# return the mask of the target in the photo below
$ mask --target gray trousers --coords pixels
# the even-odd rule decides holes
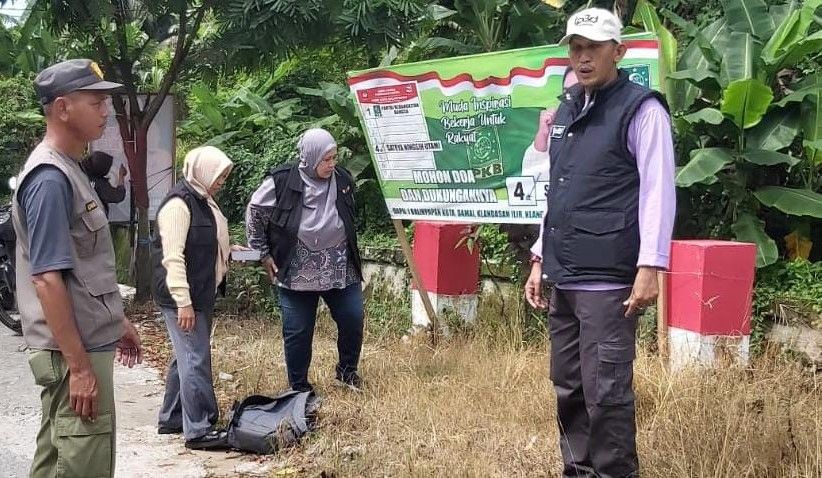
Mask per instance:
[[[210,338],[212,323],[211,311],[205,312],[195,311],[195,327],[189,332],[182,332],[177,323],[177,309],[161,308],[173,347],[174,355],[168,371],[164,398],[159,415],[159,425],[168,428],[182,428],[186,440],[196,439],[213,430],[219,416],[218,407],[213,385],[210,343]]]
[[[617,478],[638,476],[638,459],[636,451],[635,399],[632,387],[637,317],[624,318],[625,306],[621,305],[630,295],[630,288],[610,291],[579,291],[555,289],[550,302],[549,321],[551,344],[551,377],[557,396],[557,416],[560,434],[560,445],[564,463],[563,477]]]

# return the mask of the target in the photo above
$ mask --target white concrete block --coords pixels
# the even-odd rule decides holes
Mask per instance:
[[[478,301],[477,294],[453,296],[433,293],[428,292],[433,307],[439,319],[441,319],[446,310],[453,311],[467,323],[473,323],[477,317]],[[416,290],[411,290],[412,314],[412,323],[414,327],[428,327],[430,324],[420,293]]]
[[[676,371],[693,365],[709,367],[730,363],[747,366],[749,359],[750,336],[729,336],[703,335],[692,331],[670,327],[668,336],[669,360],[671,370]]]

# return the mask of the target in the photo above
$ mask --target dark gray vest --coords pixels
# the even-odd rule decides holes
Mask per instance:
[[[276,202],[271,215],[267,232],[270,254],[278,268],[278,281],[286,280],[292,259],[295,255],[299,229],[302,216],[303,192],[304,184],[299,173],[298,164],[292,163],[273,169],[269,174],[275,181]],[[355,183],[351,174],[344,168],[336,166],[337,190],[336,208],[345,228],[348,245],[347,249],[348,259],[354,266],[361,280],[362,278],[362,269],[357,240],[355,219],[356,213],[354,198]]]
[[[667,109],[667,103],[659,93],[629,81],[627,74],[620,69],[617,80],[603,89],[595,91],[586,108],[583,88],[578,84],[562,96],[551,133],[550,157],[551,161],[548,213],[545,219],[543,245],[543,271],[549,281],[558,284],[589,281],[598,281],[631,284],[635,278],[640,242],[638,222],[639,176],[635,158],[627,148],[627,133],[630,122],[642,101],[655,96]]]
[[[191,214],[191,221],[184,250],[187,276],[193,308],[197,311],[210,311],[214,306],[216,298],[216,280],[215,265],[218,249],[216,225],[213,213],[206,199],[202,198],[183,178],[174,186],[162,203],[158,211],[172,198],[178,197],[184,200]],[[156,231],[152,244],[152,257],[154,268],[153,286],[152,295],[158,306],[177,309],[177,305],[171,296],[166,283],[166,270],[162,263],[163,254],[160,234]]]

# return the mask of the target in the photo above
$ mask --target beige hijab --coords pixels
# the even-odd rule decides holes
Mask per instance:
[[[195,191],[207,199],[208,203],[212,210],[215,219],[218,243],[218,255],[216,263],[216,278],[219,285],[227,271],[230,254],[230,242],[227,219],[222,213],[214,199],[207,191],[220,175],[233,168],[233,163],[220,149],[210,146],[194,148],[184,157],[183,172],[185,178]]]

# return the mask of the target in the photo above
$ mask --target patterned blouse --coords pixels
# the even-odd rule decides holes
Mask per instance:
[[[360,281],[353,263],[348,260],[347,241],[342,242],[336,246],[317,251],[310,250],[302,241],[298,240],[295,253],[291,261],[286,278],[277,285],[288,289],[300,291],[325,291],[333,289],[343,289]],[[267,232],[269,219],[273,211],[276,198],[273,179],[268,177],[253,195],[246,211],[246,229],[249,247],[261,251],[263,256],[269,255]]]
[[[310,251],[302,241],[298,240],[295,253],[291,261],[288,273],[285,279],[280,285],[285,288],[300,291],[324,291],[332,289],[343,289],[359,281],[358,275],[352,263],[347,258],[347,240],[336,246],[317,251]]]

